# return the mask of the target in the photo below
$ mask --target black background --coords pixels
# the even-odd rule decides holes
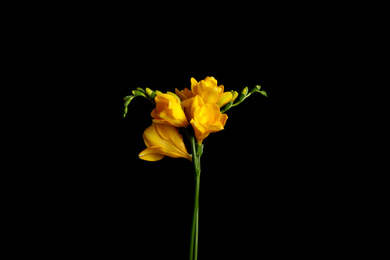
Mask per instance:
[[[139,259],[155,259],[165,255],[172,259],[186,259],[188,255],[194,192],[193,165],[186,160],[166,157],[159,162],[147,162],[139,159],[138,154],[146,147],[142,138],[143,131],[150,126],[153,106],[145,99],[135,98],[129,106],[128,117],[122,119],[123,97],[138,87],[156,89],[164,92],[190,87],[190,78],[194,77],[199,81],[208,76],[214,76],[226,91],[235,90],[240,91],[247,86],[251,88],[258,84],[267,92],[268,98],[256,93],[242,103],[227,112],[229,118],[223,131],[212,134],[204,140],[200,197],[199,259],[250,258],[256,255],[274,255],[307,254],[306,249],[320,247],[322,242],[318,237],[324,230],[323,195],[317,192],[324,186],[319,175],[312,175],[321,165],[314,165],[311,144],[301,138],[316,126],[304,124],[309,128],[302,128],[303,107],[300,102],[300,83],[308,80],[307,75],[296,68],[293,73],[289,68],[295,66],[282,38],[270,43],[253,43],[223,46],[224,36],[216,36],[203,48],[198,48],[198,42],[181,51],[183,43],[172,46],[156,36],[133,46],[128,43],[133,40],[89,46],[77,50],[82,59],[73,60],[67,71],[71,76],[63,90],[77,98],[65,101],[64,112],[59,124],[61,131],[60,142],[52,145],[64,147],[59,159],[57,174],[43,177],[42,182],[49,183],[42,195],[52,194],[40,205],[51,214],[44,219],[45,227],[49,222],[49,237],[60,238],[53,243],[57,251],[72,254],[73,249],[81,248],[86,254],[143,256]],[[71,91],[66,88],[73,84],[77,87]],[[207,31],[197,37],[200,42]],[[183,41],[191,41],[192,36]]]
[[[200,196],[199,259],[249,259],[265,256],[289,256],[314,257],[330,254],[340,247],[347,231],[342,213],[349,201],[348,195],[337,198],[347,178],[341,178],[328,165],[341,159],[319,148],[331,138],[322,132],[331,128],[320,120],[325,113],[317,109],[318,89],[325,85],[326,75],[319,76],[316,60],[323,58],[323,48],[315,44],[324,39],[314,33],[321,25],[306,27],[306,20],[301,21],[294,16],[295,24],[281,14],[264,17],[265,11],[251,12],[246,8],[244,18],[238,19],[234,10],[210,21],[206,16],[185,15],[144,26],[149,16],[139,19],[131,15],[118,16],[104,13],[97,19],[88,19],[69,28],[67,23],[53,27],[49,42],[44,42],[47,49],[45,81],[56,90],[49,90],[51,97],[49,105],[42,110],[48,125],[42,132],[49,144],[45,148],[45,154],[32,162],[32,168],[40,169],[39,173],[24,178],[30,196],[23,196],[24,206],[19,206],[30,217],[24,228],[34,230],[25,239],[32,242],[39,235],[38,246],[31,249],[49,254],[46,248],[52,249],[50,256],[73,255],[80,249],[84,256],[96,255],[114,259],[118,255],[127,255],[136,259],[184,259],[188,257],[194,190],[193,165],[184,159],[165,158],[157,162],[147,162],[139,159],[138,155],[145,147],[142,137],[143,131],[150,126],[152,106],[146,99],[136,98],[131,102],[127,118],[122,119],[123,97],[138,87],[156,89],[164,92],[190,87],[190,77],[200,80],[212,75],[225,87],[225,91],[249,89],[259,84],[268,94],[268,98],[256,93],[238,106],[227,111],[228,119],[224,130],[210,135],[204,141]],[[38,139],[33,147],[39,147],[42,142]]]
[[[289,84],[290,80],[303,80],[299,74],[290,75],[279,62],[282,57],[276,56],[265,47],[258,46],[236,56],[209,51],[172,55],[170,51],[153,53],[143,58],[115,64],[109,69],[110,75],[101,77],[105,85],[99,99],[93,103],[91,122],[94,126],[85,133],[87,148],[81,160],[86,169],[75,172],[73,177],[81,181],[78,192],[82,193],[82,202],[77,202],[83,221],[77,220],[77,234],[80,228],[86,228],[85,241],[89,240],[92,232],[91,250],[110,254],[114,251],[132,255],[142,255],[146,260],[168,255],[172,259],[185,259],[188,255],[194,191],[193,166],[186,160],[166,157],[159,162],[147,162],[139,159],[138,155],[145,147],[141,134],[152,123],[150,113],[154,107],[145,99],[137,98],[131,101],[127,118],[122,118],[123,96],[128,95],[137,87],[157,89],[164,92],[190,87],[190,78],[195,77],[198,81],[208,76],[214,76],[227,90],[240,90],[246,86],[250,88],[259,83],[268,94],[268,98],[255,93],[241,104],[227,112],[229,117],[223,131],[212,134],[204,140],[200,195],[199,259],[248,258],[261,254],[274,255],[307,254],[307,247],[314,248],[324,246],[318,236],[324,229],[323,199],[330,194],[319,194],[317,190],[323,188],[322,176],[311,175],[320,165],[314,165],[309,144],[301,138],[304,134],[300,124],[302,120],[298,101],[299,88]],[[222,56],[213,57],[217,53]],[[190,146],[185,139],[189,151]]]

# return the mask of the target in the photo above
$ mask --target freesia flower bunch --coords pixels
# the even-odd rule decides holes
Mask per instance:
[[[193,220],[191,234],[190,259],[197,259],[198,235],[199,198],[200,166],[200,159],[203,152],[203,140],[213,133],[223,130],[228,118],[226,111],[242,102],[253,93],[257,92],[267,97],[266,91],[265,93],[258,84],[249,91],[247,86],[238,95],[238,91],[229,91],[225,92],[223,85],[218,86],[217,81],[214,77],[207,77],[199,82],[191,77],[191,89],[185,88],[182,90],[175,89],[175,93],[171,92],[163,93],[159,90],[154,91],[148,88],[144,89],[140,88],[132,91],[132,95],[124,97],[124,111],[123,116],[125,117],[128,111],[128,107],[132,99],[139,96],[143,97],[152,102],[155,106],[151,113],[152,121],[152,125],[145,130],[143,134],[143,138],[147,148],[139,154],[139,158],[148,161],[157,161],[167,156],[175,158],[184,158],[193,162],[195,171],[195,177],[196,184],[194,210]],[[181,130],[190,139],[192,155],[188,153],[179,130]]]

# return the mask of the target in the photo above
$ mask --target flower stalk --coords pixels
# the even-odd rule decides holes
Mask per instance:
[[[190,252],[190,260],[197,260],[198,250],[198,241],[199,219],[199,199],[200,177],[201,169],[200,162],[200,158],[203,152],[203,144],[198,144],[194,135],[190,135],[190,139],[192,148],[193,156],[192,160],[194,165],[195,175],[195,194],[194,205],[192,225],[191,231]]]

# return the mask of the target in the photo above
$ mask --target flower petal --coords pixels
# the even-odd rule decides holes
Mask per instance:
[[[187,99],[188,97],[183,93],[176,88],[175,87],[175,92],[177,95],[182,101]]]
[[[213,77],[206,77],[204,80],[207,86],[213,87],[217,86],[217,80]]]
[[[161,142],[161,138],[157,131],[156,127],[156,123],[154,123],[144,131],[143,136],[144,141],[147,147],[159,146],[163,145]]]
[[[220,121],[223,127],[224,125],[225,127],[226,122],[228,118],[227,114],[222,114],[219,120],[220,120]]]
[[[232,93],[230,92],[227,92],[223,93],[220,97],[219,102],[218,100],[217,104],[220,108],[226,104],[230,101],[231,101],[232,97]]]
[[[192,76],[191,81],[191,91],[192,91],[194,95],[199,95],[198,87],[198,83]]]
[[[180,155],[180,157],[186,158],[190,160],[192,160],[192,158],[190,157],[183,141],[183,138],[179,133],[177,128],[172,126],[157,124],[156,127],[157,131],[163,139],[164,139],[170,142],[173,146],[167,146],[167,148],[170,147],[172,148],[168,149],[175,153]],[[176,157],[166,154],[167,155],[175,158]]]
[[[161,94],[155,97],[156,107],[152,112],[151,116],[155,119],[157,123],[163,123],[176,126],[177,127],[187,127],[188,123],[186,116],[181,106],[181,102],[179,97],[175,94],[169,91],[168,94]]]
[[[157,161],[163,159],[165,156],[161,154],[157,153],[154,152],[156,152],[154,148],[146,148],[146,149],[142,151],[139,155],[139,158],[143,160],[150,161]]]
[[[160,124],[156,124],[156,128],[161,137],[166,140],[173,143],[176,147],[177,148],[183,152],[183,154],[188,153],[185,147],[182,136],[179,133],[177,128],[176,127]]]
[[[144,160],[159,160],[163,158],[163,156],[167,156],[175,158],[185,158],[192,161],[192,156],[188,153],[184,144],[182,136],[179,133],[176,127],[164,124],[160,124],[152,123],[152,125],[145,130],[143,135],[144,141],[148,148],[141,152],[139,156],[142,159],[147,158]]]
[[[214,103],[214,104],[218,102],[222,93],[221,90],[221,88],[217,87],[208,87],[202,94],[201,96],[204,102],[207,103]]]
[[[206,89],[206,82],[203,80],[201,80],[198,85],[198,95],[202,95],[203,93]]]

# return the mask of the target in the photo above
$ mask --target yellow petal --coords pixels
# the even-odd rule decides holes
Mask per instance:
[[[232,93],[230,92],[227,92],[223,93],[220,97],[218,102],[217,103],[218,106],[221,107],[228,103],[228,102],[232,100]]]
[[[199,123],[194,119],[190,122],[193,127],[198,144],[202,144],[203,140],[209,135],[209,133],[206,128]]]
[[[201,96],[205,103],[216,103],[219,101],[221,93],[221,88],[215,87],[208,87],[202,94]]]
[[[147,147],[157,146],[160,145],[160,137],[157,131],[155,122],[153,124],[144,131],[143,136],[144,141]]]
[[[182,102],[182,105],[185,111],[187,117],[190,122],[193,117],[194,117],[194,112],[197,107],[200,107],[204,105],[204,101],[202,99],[199,95],[195,95],[197,96],[188,99]]]
[[[220,123],[221,121],[222,126],[225,126],[226,122],[228,118],[227,114],[222,114],[220,118]]]
[[[177,95],[182,101],[188,99],[188,97],[183,93],[176,88],[175,87],[175,92]]]
[[[186,87],[183,91],[184,95],[188,97],[186,98],[190,98],[194,96],[193,92],[187,88]]]
[[[186,116],[181,106],[179,97],[175,94],[171,92],[167,94],[162,94],[158,95],[155,99],[156,104],[156,108],[152,111],[151,116],[156,120],[153,122],[169,124],[178,127],[187,127],[188,123]]]
[[[176,88],[175,87],[175,91],[177,95],[178,95],[181,100],[182,101],[183,101],[194,96],[194,95],[191,90],[190,90],[187,88],[183,89],[185,90],[180,91]]]
[[[206,82],[203,80],[199,82],[198,87],[198,94],[196,95],[202,95],[203,93],[206,89]]]
[[[192,76],[191,81],[191,91],[192,91],[194,95],[199,95],[198,87],[198,83]]]
[[[182,136],[179,133],[177,128],[175,127],[162,124],[156,124],[156,127],[157,131],[162,138],[168,141],[172,141],[175,146],[183,152],[183,154],[187,153],[187,151],[184,144]]]
[[[146,148],[146,149],[142,151],[139,155],[139,158],[143,160],[150,161],[157,161],[163,159],[165,156],[154,152],[156,151],[152,148]]]
[[[217,80],[213,77],[206,77],[204,80],[207,86],[208,86],[212,87],[217,86]]]
[[[157,155],[170,156],[168,157],[178,158],[182,157],[192,161],[192,157],[188,153],[184,144],[182,136],[178,132],[176,127],[164,124],[158,124],[154,123],[145,130],[143,135],[144,141],[148,148],[141,152],[139,156],[142,159],[148,160],[161,159],[162,157]]]
[[[186,158],[190,160],[192,159],[190,155],[188,153],[187,155],[183,154],[180,150],[176,149],[177,150],[166,149],[165,147],[161,147],[153,146],[155,147],[150,147],[144,150],[145,152],[146,150],[146,154],[159,154],[163,156],[168,156],[174,158]]]

